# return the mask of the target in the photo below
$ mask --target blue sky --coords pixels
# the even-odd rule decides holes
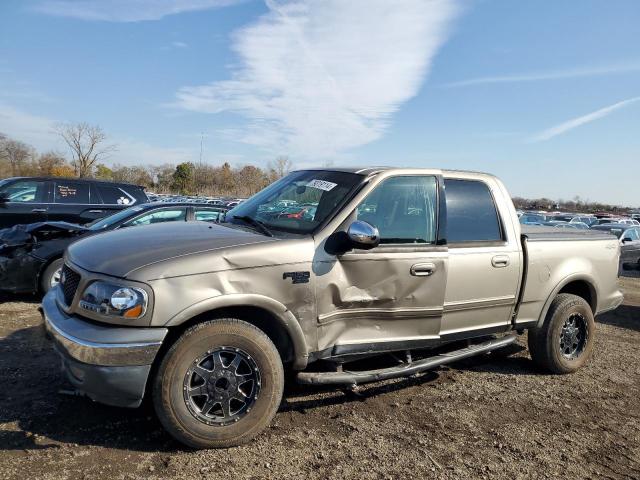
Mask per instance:
[[[52,130],[57,122],[85,121],[101,125],[118,148],[109,161],[127,164],[165,163],[199,159],[200,135],[204,133],[204,160],[211,163],[264,164],[278,155],[288,155],[296,167],[327,164],[421,166],[489,171],[501,177],[513,195],[588,199],[639,206],[640,197],[640,1],[577,0],[524,2],[507,0],[337,0],[317,1],[155,0],[3,0],[0,6],[0,131],[43,149],[65,150]]]

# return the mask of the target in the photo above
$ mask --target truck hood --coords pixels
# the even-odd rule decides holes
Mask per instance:
[[[125,278],[132,272],[149,265],[180,257],[195,255],[209,251],[244,245],[275,241],[275,239],[243,230],[204,222],[168,222],[149,226],[125,228],[92,236],[74,243],[68,249],[66,258],[83,269],[96,273]]]

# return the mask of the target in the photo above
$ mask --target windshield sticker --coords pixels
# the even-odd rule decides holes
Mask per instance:
[[[325,191],[330,191],[335,187],[338,185],[335,183],[323,180],[313,179],[306,184],[307,187],[310,187],[318,189]]]

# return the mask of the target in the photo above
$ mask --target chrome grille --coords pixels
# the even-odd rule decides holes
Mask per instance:
[[[64,298],[66,305],[70,305],[73,300],[81,278],[81,276],[70,268],[64,263],[61,274],[61,280],[60,284],[62,289]]]

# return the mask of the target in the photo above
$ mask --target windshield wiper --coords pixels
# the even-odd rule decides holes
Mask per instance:
[[[267,236],[272,237],[274,236],[272,232],[261,222],[248,215],[233,215],[232,218],[243,221],[255,227]]]

